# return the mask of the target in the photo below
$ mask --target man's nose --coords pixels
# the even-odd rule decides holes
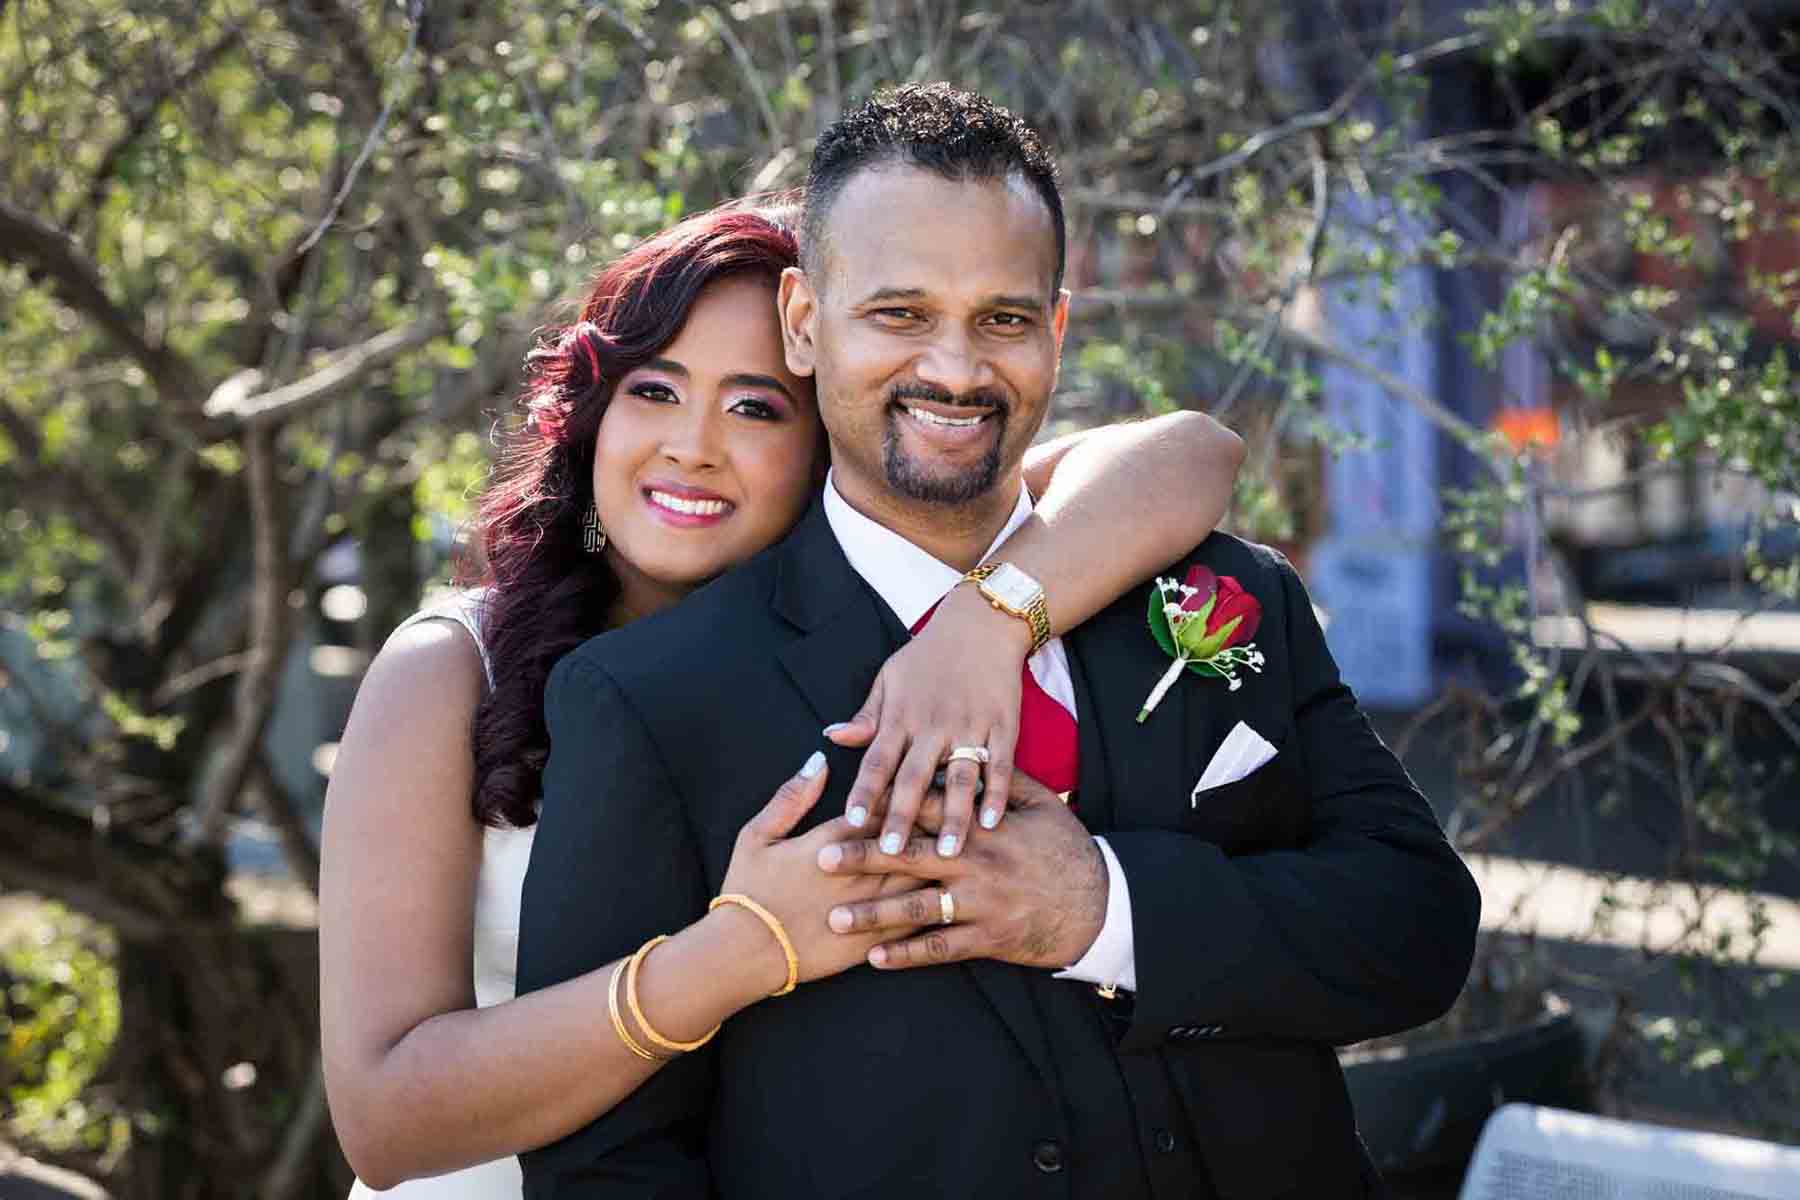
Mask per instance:
[[[992,367],[978,345],[962,327],[952,327],[940,332],[924,350],[917,364],[916,372],[920,381],[956,396],[965,395],[993,383]]]

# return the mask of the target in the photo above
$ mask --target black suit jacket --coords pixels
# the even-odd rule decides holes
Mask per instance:
[[[1147,584],[1065,638],[1077,689],[1081,758],[1078,812],[1116,851],[1130,890],[1138,993],[1114,1006],[1048,972],[983,961],[883,975],[863,966],[742,1011],[707,1049],[673,1062],[613,1110],[568,1138],[523,1156],[527,1196],[1017,1196],[1044,1190],[1044,1145],[1079,1145],[1092,1129],[1072,1126],[1071,1109],[1127,1081],[1135,1108],[1171,1091],[1167,1119],[1194,1151],[1191,1179],[1159,1180],[1156,1195],[1362,1197],[1373,1187],[1332,1046],[1406,1029],[1441,1014],[1461,989],[1474,947],[1479,895],[1427,804],[1343,687],[1299,578],[1277,552],[1216,533],[1166,575],[1197,561],[1237,578],[1264,606],[1256,641],[1268,663],[1232,693],[1222,681],[1185,674],[1145,724],[1134,713],[1169,661],[1146,630]],[[545,698],[551,741],[542,812],[524,891],[518,971],[521,994],[586,972],[700,916],[721,882],[739,828],[821,742],[819,728],[854,712],[905,630],[847,563],[817,502],[790,537],[667,612],[589,641],[556,666]],[[1280,748],[1272,766],[1190,803],[1190,791],[1221,740],[1242,719]],[[857,754],[828,746],[830,784],[809,825],[842,811]],[[1047,1014],[1076,1002],[1096,1015],[1051,1028]],[[1058,1185],[1084,1196],[1080,1161]]]

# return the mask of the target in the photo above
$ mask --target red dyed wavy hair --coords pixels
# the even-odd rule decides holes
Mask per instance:
[[[474,816],[483,825],[525,827],[535,823],[549,744],[542,708],[547,677],[559,657],[604,629],[619,583],[603,557],[582,551],[581,517],[591,502],[595,441],[603,413],[618,381],[674,341],[703,289],[722,278],[747,274],[776,279],[799,259],[795,236],[772,210],[729,205],[688,219],[640,244],[601,270],[585,294],[576,322],[548,332],[526,359],[526,382],[520,402],[524,418],[505,438],[478,510],[476,535],[486,559],[477,579],[491,588],[482,616],[483,641],[494,666],[494,685],[477,708],[472,735],[475,765]]]

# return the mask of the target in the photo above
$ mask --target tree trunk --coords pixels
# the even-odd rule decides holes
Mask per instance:
[[[193,855],[100,832],[89,819],[53,807],[46,798],[0,783],[0,886],[54,897],[112,927],[117,934],[121,1027],[110,1057],[92,1086],[109,1092],[133,1118],[130,1152],[112,1173],[89,1168],[114,1195],[131,1200],[203,1200],[250,1195],[279,1153],[290,1121],[306,1118],[302,1102],[315,1071],[318,1023],[316,934],[314,929],[245,924],[225,887],[225,873],[215,856]],[[290,1174],[296,1195],[339,1195],[349,1181],[328,1127],[314,1119],[304,1163]]]

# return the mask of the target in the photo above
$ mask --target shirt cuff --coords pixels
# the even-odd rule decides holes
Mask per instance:
[[[1055,973],[1055,978],[1076,980],[1104,987],[1116,987],[1136,992],[1135,952],[1129,891],[1121,865],[1104,837],[1095,836],[1094,840],[1102,853],[1108,875],[1107,907],[1101,931],[1085,954],[1069,968]]]

